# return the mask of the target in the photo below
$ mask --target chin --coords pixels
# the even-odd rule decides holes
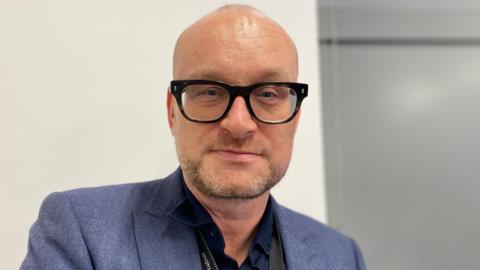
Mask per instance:
[[[206,158],[199,162],[194,162],[188,159],[183,159],[182,168],[185,174],[195,188],[204,195],[212,198],[223,199],[251,199],[256,198],[269,191],[272,187],[278,183],[285,173],[286,168],[274,167],[264,161],[256,162],[247,167],[243,166],[236,166],[229,163],[220,163],[214,159]]]
[[[245,171],[225,170],[220,173],[218,171],[214,174],[208,173],[202,174],[201,179],[196,179],[202,181],[201,185],[205,195],[215,198],[224,199],[251,199],[256,198],[269,191],[278,181],[277,179],[271,178],[271,174],[267,173],[257,174]]]

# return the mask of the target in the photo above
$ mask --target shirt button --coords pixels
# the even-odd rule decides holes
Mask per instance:
[[[210,234],[211,237],[213,237],[217,234],[216,233],[215,231],[211,231]]]

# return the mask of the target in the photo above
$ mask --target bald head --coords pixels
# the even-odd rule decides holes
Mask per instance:
[[[175,48],[173,60],[173,75],[175,79],[203,79],[205,75],[215,77],[220,72],[226,71],[221,65],[233,65],[238,66],[240,73],[232,72],[221,75],[223,80],[230,79],[239,83],[247,81],[249,76],[273,75],[277,72],[288,72],[288,81],[295,81],[297,76],[297,55],[294,43],[282,27],[255,8],[243,5],[228,5],[220,8],[206,15],[184,30],[178,39]],[[268,58],[270,67],[264,67],[271,70],[265,70],[266,74],[253,74],[249,68],[251,64],[259,63],[265,61],[265,57],[274,56],[274,54],[284,59],[278,59]],[[205,61],[205,53],[213,56],[217,62]],[[191,75],[192,67],[196,67],[202,74],[195,73]]]

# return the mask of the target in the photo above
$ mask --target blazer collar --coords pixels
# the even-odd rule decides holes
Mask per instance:
[[[156,182],[151,188],[151,192],[147,196],[142,208],[133,211],[133,219],[135,236],[142,270],[167,269],[184,269],[201,270],[200,259],[195,234],[188,226],[175,221],[167,217],[167,212],[181,201],[183,193],[181,187],[182,174],[179,168],[176,171],[163,180]]]
[[[303,226],[297,221],[297,217],[292,215],[291,211],[281,206],[274,202],[278,225],[282,242],[284,254],[286,259],[287,269],[318,270],[327,270],[326,255],[324,250],[319,250],[318,246],[314,246],[311,236],[312,232],[303,229]]]

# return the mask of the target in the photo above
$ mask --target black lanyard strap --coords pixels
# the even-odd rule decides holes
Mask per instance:
[[[199,237],[200,239],[200,254],[202,265],[202,269],[205,270],[219,270],[219,268],[214,258],[203,235],[199,229],[197,228],[198,239]]]
[[[285,270],[283,255],[283,250],[279,231],[278,230],[278,226],[276,220],[276,218],[274,218],[275,226],[274,231],[276,231],[276,233],[272,238],[271,247],[269,257],[269,269],[274,270]]]

